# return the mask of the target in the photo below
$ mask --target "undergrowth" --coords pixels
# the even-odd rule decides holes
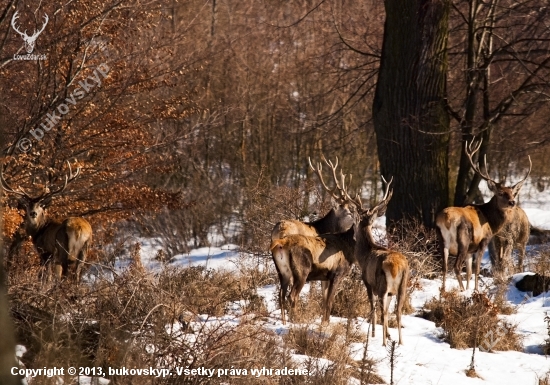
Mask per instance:
[[[470,297],[463,296],[456,290],[443,293],[439,299],[434,298],[426,303],[422,316],[443,328],[443,339],[450,344],[451,348],[461,349],[477,347],[486,351],[523,350],[522,338],[516,331],[516,326],[502,320],[497,316],[501,313],[497,303],[493,302],[486,293],[475,293]]]

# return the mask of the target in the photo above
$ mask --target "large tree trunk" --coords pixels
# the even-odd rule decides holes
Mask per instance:
[[[15,354],[15,339],[11,317],[10,307],[8,302],[6,282],[7,276],[4,270],[4,247],[2,243],[2,239],[0,236],[0,384],[7,385],[19,385],[21,382],[18,377],[11,375],[11,368],[16,365]],[[0,132],[0,148],[4,148],[4,132],[3,128]],[[0,226],[2,222],[2,210],[0,205]],[[4,167],[1,163],[0,167]]]
[[[390,226],[403,219],[417,219],[426,226],[433,227],[436,214],[449,204],[448,168],[449,117],[446,107],[447,46],[449,2],[445,0],[385,0],[386,18],[381,62],[373,109],[373,115],[382,174],[387,178],[394,176],[394,193],[387,210],[387,221]]]

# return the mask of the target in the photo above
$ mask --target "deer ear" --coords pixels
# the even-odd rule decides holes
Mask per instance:
[[[498,184],[490,180],[487,180],[487,185],[491,192],[493,192],[495,194],[497,193],[499,188]]]

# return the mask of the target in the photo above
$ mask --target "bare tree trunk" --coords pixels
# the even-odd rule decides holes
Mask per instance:
[[[7,297],[7,292],[6,283],[7,277],[4,268],[4,249],[1,236],[0,239],[0,383],[4,385],[18,385],[21,383],[19,378],[11,374],[11,368],[16,365],[15,356],[15,341],[13,327],[10,315],[10,309]],[[0,148],[4,148],[4,139],[5,135],[1,132],[0,137]],[[2,211],[0,206],[0,223],[1,225]]]
[[[449,4],[447,0],[419,0],[413,1],[385,0],[386,16],[381,64],[373,107],[373,115],[382,174],[387,178],[394,176],[394,196],[387,209],[387,220],[389,225],[403,219],[417,219],[426,226],[433,227],[435,215],[449,203],[448,166],[449,118],[445,105],[446,87],[448,22]]]

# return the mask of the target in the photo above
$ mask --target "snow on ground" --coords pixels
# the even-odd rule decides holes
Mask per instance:
[[[238,250],[238,246],[231,244],[218,247],[205,247],[191,250],[189,253],[175,255],[172,261],[167,265],[173,268],[183,268],[201,266],[208,269],[225,270],[236,270],[238,265],[242,260],[241,255]],[[137,240],[141,245],[141,260],[145,268],[150,271],[158,271],[166,265],[155,259],[157,253],[161,248],[149,239],[141,238]],[[116,269],[124,269],[132,262],[128,259],[117,261]]]
[[[441,341],[442,329],[436,327],[434,323],[412,315],[403,316],[403,335],[404,345],[397,348],[397,362],[394,374],[395,384],[538,384],[538,377],[543,378],[550,370],[550,358],[541,354],[541,346],[548,337],[548,327],[544,320],[545,314],[550,314],[550,293],[544,293],[534,298],[517,290],[511,283],[506,299],[518,309],[515,314],[500,317],[518,325],[517,330],[524,338],[524,352],[505,352],[487,353],[479,350],[475,351],[475,363],[476,373],[482,378],[470,378],[465,375],[465,370],[469,367],[472,354],[472,349],[461,350],[451,349],[448,343]],[[236,245],[227,245],[220,247],[202,248],[194,250],[187,254],[177,255],[169,265],[175,267],[203,266],[207,268],[236,270],[247,258],[240,255]],[[258,294],[263,297],[271,316],[266,327],[281,335],[287,333],[291,325],[282,325],[278,308],[278,295],[275,284],[258,289]],[[550,207],[530,197],[521,202],[532,224],[543,229],[550,229]],[[379,360],[378,372],[389,384],[390,374],[386,349],[381,346],[382,326],[377,324],[375,338],[370,341],[368,351],[369,357]],[[427,301],[439,296],[440,280],[421,280],[421,289],[414,292],[411,300],[414,308],[420,310]],[[141,240],[142,247],[141,254],[145,268],[155,271],[164,265],[154,259],[158,248],[146,240]],[[385,218],[378,218],[375,225],[374,234],[380,237],[384,236]],[[363,353],[363,344],[357,342],[354,346],[354,358],[360,360]],[[449,290],[459,285],[451,271],[446,279]],[[356,321],[366,334],[369,328],[369,322],[361,318]],[[492,283],[491,278],[481,278],[481,288],[489,288]],[[482,262],[484,266],[491,266],[486,252]],[[397,339],[397,329],[390,329],[390,335]],[[342,319],[331,317],[331,323],[346,321]],[[514,276],[512,282],[519,280],[525,273]],[[302,292],[302,296],[306,295],[309,289],[308,283]],[[117,268],[125,268],[123,263]],[[208,321],[213,321],[213,317],[208,317]],[[298,363],[301,357],[296,356]],[[550,202],[550,198],[544,202]]]
[[[550,369],[550,358],[542,355],[540,346],[548,336],[544,319],[546,311],[550,315],[550,293],[542,294],[534,299],[510,285],[507,299],[517,308],[517,313],[509,316],[500,316],[511,322],[518,325],[518,332],[524,336],[525,353],[515,351],[487,353],[477,349],[475,353],[475,363],[476,373],[482,378],[471,378],[464,375],[471,362],[472,349],[459,350],[450,348],[449,344],[440,339],[443,331],[432,322],[413,315],[403,316],[403,345],[397,347],[397,362],[394,373],[395,384],[531,384],[536,385],[539,377],[543,378]],[[376,338],[370,340],[368,351],[369,357],[379,362],[377,371],[389,384],[390,374],[387,349],[381,345],[382,325],[376,325]],[[291,325],[282,325],[280,318],[280,311],[276,309],[277,294],[275,286],[271,285],[258,290],[258,294],[264,297],[273,318],[272,329],[280,334],[287,333]],[[422,279],[421,283],[422,289],[414,292],[411,301],[414,308],[420,310],[427,301],[439,295],[442,280],[430,280]],[[359,360],[363,357],[363,343],[353,344],[354,359]],[[366,334],[370,325],[367,320],[360,318],[357,321],[362,331]],[[448,275],[447,284],[449,289],[458,288],[457,280]],[[390,335],[397,340],[397,330],[390,327]],[[331,323],[346,321],[331,316]],[[490,279],[485,279],[487,286],[491,284]],[[514,280],[521,279],[519,274]],[[471,295],[471,290],[464,295]],[[307,284],[304,291],[309,288]]]
[[[434,323],[412,315],[403,316],[403,336],[404,344],[397,349],[397,363],[394,374],[395,384],[538,384],[538,377],[543,378],[550,369],[550,358],[541,354],[541,346],[548,337],[547,325],[544,321],[545,313],[550,314],[550,293],[542,294],[535,298],[518,290],[511,283],[507,297],[508,301],[517,308],[517,313],[501,317],[519,326],[517,330],[524,338],[524,353],[515,351],[488,353],[479,350],[475,351],[475,363],[476,373],[482,378],[470,378],[465,375],[465,370],[470,366],[472,349],[461,350],[451,349],[448,343],[441,341],[442,329],[436,327]],[[264,298],[268,309],[272,315],[270,328],[280,334],[288,333],[289,325],[282,325],[278,308],[278,295],[275,284],[258,289],[258,294]],[[389,384],[390,374],[386,349],[381,346],[382,326],[376,325],[376,336],[370,343],[368,349],[370,357],[380,361],[378,372]],[[413,293],[412,306],[419,311],[428,300],[439,296],[440,280],[422,280],[422,289]],[[535,226],[545,229],[550,229],[550,215],[548,210],[529,208],[525,210],[530,220]],[[205,259],[197,252],[185,257],[190,259],[190,263],[204,263]],[[448,289],[458,287],[458,283],[451,272],[447,278]],[[379,218],[375,224],[376,232],[383,235],[384,229],[384,218]],[[361,359],[363,352],[363,345],[359,343],[354,346],[356,359]],[[221,262],[223,258],[217,251],[210,250],[210,255],[220,255],[213,259],[222,266],[229,265]],[[366,334],[370,323],[364,319],[358,319],[361,328]],[[489,288],[492,283],[491,278],[482,278],[481,285]],[[483,265],[490,265],[487,253],[484,254]],[[390,329],[390,334],[397,339],[397,329]],[[306,296],[310,285],[305,286],[301,296]],[[345,321],[331,316],[331,323]],[[226,252],[225,256],[230,260],[236,256]],[[519,280],[523,274],[517,274],[512,282]]]

